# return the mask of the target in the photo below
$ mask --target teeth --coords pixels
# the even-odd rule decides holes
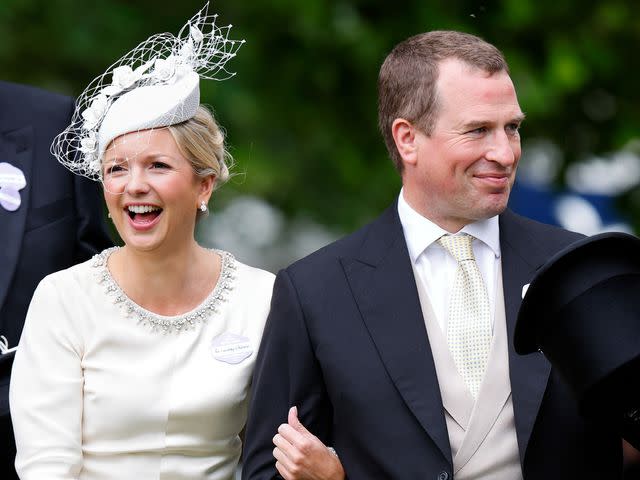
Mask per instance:
[[[158,210],[160,210],[160,208],[155,206],[147,205],[133,205],[127,207],[129,212],[140,214],[146,213]]]

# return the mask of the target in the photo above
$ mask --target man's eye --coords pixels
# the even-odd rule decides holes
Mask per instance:
[[[520,124],[514,123],[510,124],[509,123],[506,127],[507,132],[512,133],[516,133],[518,132],[520,128]]]
[[[485,127],[479,127],[469,131],[468,133],[473,134],[483,134],[487,132],[487,128]]]

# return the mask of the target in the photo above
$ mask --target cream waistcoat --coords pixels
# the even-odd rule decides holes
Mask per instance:
[[[522,475],[515,427],[509,375],[508,343],[501,270],[499,270],[496,288],[494,328],[490,354],[486,373],[475,402],[463,380],[456,368],[444,335],[435,317],[428,294],[414,269],[414,275],[438,378],[453,460],[454,480],[522,480]]]

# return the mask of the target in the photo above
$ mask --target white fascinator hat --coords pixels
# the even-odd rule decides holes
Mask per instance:
[[[232,25],[220,27],[216,25],[217,15],[208,15],[208,3],[186,23],[176,36],[166,33],[153,35],[117,61],[103,74],[92,81],[78,98],[71,124],[53,140],[51,152],[68,170],[94,180],[101,180],[101,158],[111,141],[123,134],[178,124],[188,120],[195,115],[200,103],[199,83],[201,78],[215,80],[224,80],[234,75],[225,69],[226,62],[234,57],[244,41],[228,39]]]

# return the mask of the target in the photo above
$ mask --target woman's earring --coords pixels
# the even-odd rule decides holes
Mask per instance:
[[[201,212],[206,212],[207,210],[207,206],[204,200],[202,201],[201,202],[199,208]]]

